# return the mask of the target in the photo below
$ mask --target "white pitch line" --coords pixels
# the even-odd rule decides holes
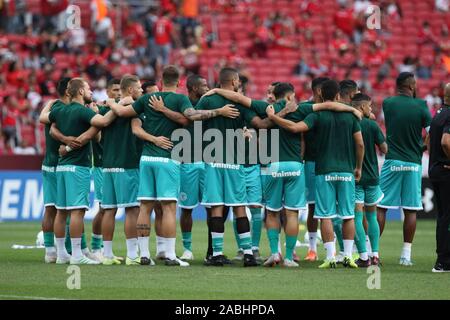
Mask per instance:
[[[20,299],[37,300],[67,300],[62,298],[47,297],[29,296],[8,295],[7,295],[0,295],[0,298],[5,298]]]

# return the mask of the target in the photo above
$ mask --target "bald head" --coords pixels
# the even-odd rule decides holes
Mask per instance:
[[[444,92],[444,104],[446,105],[450,105],[450,83],[448,83],[445,85]]]

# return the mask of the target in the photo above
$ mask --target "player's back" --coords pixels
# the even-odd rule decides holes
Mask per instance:
[[[314,114],[317,116],[317,125],[315,125],[316,140],[318,153],[316,164],[316,174],[324,174],[332,172],[353,172],[355,165],[355,151],[353,134],[361,129],[360,128],[358,121],[353,114],[349,113],[326,111],[322,111]]]
[[[90,120],[95,116],[95,112],[85,106],[75,102],[73,102],[68,105],[57,109],[50,112],[50,119],[52,122],[56,122],[57,127],[63,135],[77,137],[86,131],[91,127]],[[90,167],[91,165],[91,147],[89,143],[80,148],[72,151],[60,159],[59,164],[63,165],[68,164],[72,164]]]
[[[383,107],[386,129],[386,138],[389,149],[385,159],[393,159],[408,162],[421,163],[422,151],[422,129],[428,126],[431,121],[431,116],[424,100],[414,98],[402,95],[387,98],[383,102]]]
[[[240,111],[239,117],[233,119],[221,116],[214,117],[204,121],[203,124],[203,128],[204,132],[210,129],[214,129],[219,130],[222,135],[223,143],[223,155],[224,159],[216,159],[216,162],[231,163],[238,164],[239,156],[243,156],[242,165],[245,161],[244,145],[242,148],[238,148],[238,144],[235,143],[235,139],[228,141],[227,138],[227,133],[229,134],[235,132],[235,130],[243,129],[245,122],[243,114],[246,112],[245,107],[235,103],[217,94],[213,94],[213,95],[202,97],[196,106],[196,109],[201,110],[214,110],[222,107],[228,104],[231,104]],[[229,159],[230,147],[233,147],[234,151],[234,155],[233,159]],[[211,152],[211,156],[216,157],[215,152]],[[210,143],[204,143],[204,147]],[[233,142],[233,146],[228,145]],[[209,162],[206,159],[205,162]]]
[[[102,130],[102,140],[103,150],[107,150],[103,154],[103,167],[108,168],[134,168],[138,167],[140,155],[137,149],[138,138],[132,133],[131,124],[132,118],[118,117],[108,126]],[[99,113],[103,115],[107,113],[110,109],[106,107],[101,107]]]
[[[160,112],[155,110],[149,106],[149,100],[151,96],[161,97],[166,107],[175,112],[183,113],[187,109],[192,107],[192,106],[189,100],[185,95],[172,92],[157,92],[150,94],[146,94],[139,98],[132,106],[138,115],[144,114],[145,118],[143,125],[144,130],[150,134],[156,136],[163,136],[170,139],[174,131],[182,127],[179,123],[173,121]],[[171,156],[171,151],[163,149],[150,142],[145,142],[143,151],[143,155],[170,158]]]

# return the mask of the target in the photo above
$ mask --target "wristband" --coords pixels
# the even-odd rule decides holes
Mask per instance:
[[[71,152],[72,150],[73,149],[69,146],[66,146],[65,148],[67,152]]]

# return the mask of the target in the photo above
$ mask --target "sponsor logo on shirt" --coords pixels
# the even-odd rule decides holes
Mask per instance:
[[[390,167],[390,170],[394,172],[399,172],[412,171],[417,172],[419,171],[419,167],[417,166],[402,166],[404,165],[396,166],[394,165]]]
[[[238,170],[240,169],[240,165],[236,164],[232,164],[216,163],[211,163],[211,167],[216,168],[230,169],[234,170]]]
[[[101,171],[103,172],[106,173],[104,172],[113,173],[120,173],[125,172],[125,169],[123,168],[105,168]]]
[[[43,171],[50,172],[54,173],[56,169],[56,167],[54,167],[46,166],[42,165],[41,170]]]
[[[74,166],[57,166],[56,171],[59,172],[76,172],[76,167]]]
[[[281,172],[272,172],[271,175],[274,178],[290,177],[294,177],[302,175],[300,170],[297,171],[293,171]]]
[[[326,175],[325,177],[325,181],[337,181],[348,182],[352,182],[353,180],[353,176],[348,176],[330,175]]]

